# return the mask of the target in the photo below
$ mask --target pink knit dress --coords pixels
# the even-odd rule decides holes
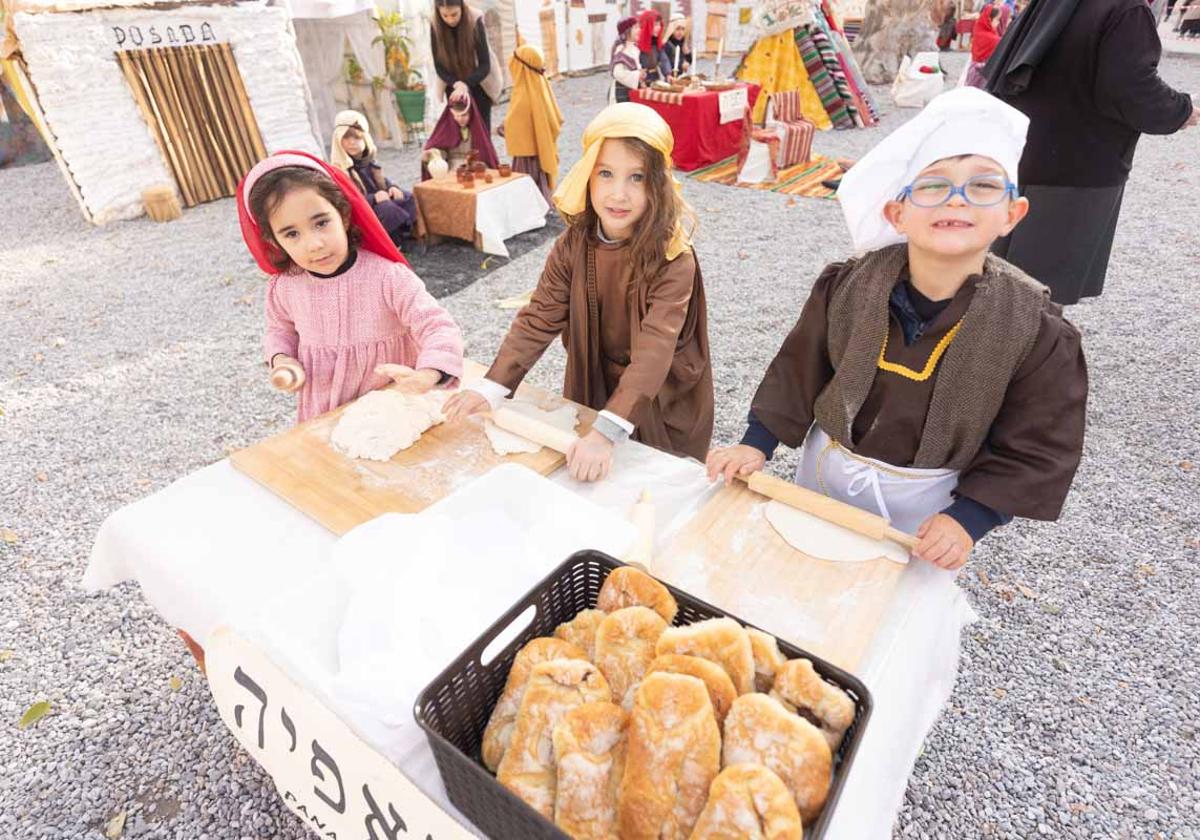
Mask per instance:
[[[267,330],[263,341],[267,363],[280,352],[298,359],[306,372],[306,382],[298,393],[298,422],[304,422],[392,382],[389,378],[373,373],[377,364],[390,363],[439,370],[459,380],[463,369],[463,345],[461,331],[446,310],[427,292],[423,283],[408,267],[360,248],[354,266],[336,277],[322,278],[303,271],[276,275],[270,279],[266,297]]]

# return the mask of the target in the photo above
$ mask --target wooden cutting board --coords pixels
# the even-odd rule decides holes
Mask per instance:
[[[838,563],[812,558],[791,547],[765,519],[767,500],[739,482],[722,488],[689,523],[685,524],[670,545],[650,564],[652,573],[688,592],[854,673],[889,606],[904,566],[884,559],[858,563]]]
[[[233,465],[339,536],[385,512],[417,513],[503,462],[520,463],[546,476],[565,462],[565,456],[545,448],[531,454],[496,456],[485,435],[483,418],[477,416],[458,422],[430,427],[414,445],[385,462],[349,458],[330,445],[331,434],[346,405],[230,455]],[[560,406],[567,400],[530,385],[521,385],[516,397],[549,410]],[[578,434],[585,433],[595,418],[595,412],[579,405]],[[468,360],[465,378],[480,378],[486,369]]]

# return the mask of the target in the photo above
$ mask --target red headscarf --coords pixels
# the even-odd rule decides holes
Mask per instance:
[[[389,260],[407,265],[407,261],[391,240],[364,196],[342,171],[303,151],[286,150],[275,153],[256,164],[237,186],[237,206],[240,225],[244,241],[261,269],[267,274],[274,275],[281,273],[271,262],[270,255],[278,247],[268,243],[250,211],[249,200],[250,193],[257,181],[266,173],[283,167],[301,167],[324,173],[333,181],[352,206],[350,224],[358,228],[362,236],[361,247]]]
[[[989,3],[981,9],[973,27],[971,37],[971,61],[978,63],[986,62],[995,50],[1001,39],[1001,34],[998,29],[998,24],[991,23],[991,16],[994,6]]]
[[[654,31],[656,24],[662,25],[662,19],[658,12],[652,9],[646,9],[638,15],[638,23],[640,27],[638,43],[639,51],[649,53],[652,45],[657,48],[661,49],[663,45],[665,32],[660,30],[658,37],[654,38]]]

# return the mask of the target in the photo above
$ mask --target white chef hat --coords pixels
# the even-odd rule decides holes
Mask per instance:
[[[837,194],[856,252],[863,252],[906,241],[882,215],[886,202],[895,199],[922,170],[939,160],[962,155],[979,155],[993,159],[1002,167],[1012,183],[1017,184],[1018,166],[1030,121],[1023,113],[978,88],[960,87],[937,96],[914,118],[890,134],[850,168],[843,177]]]

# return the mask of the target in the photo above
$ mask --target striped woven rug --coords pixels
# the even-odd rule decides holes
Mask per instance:
[[[692,173],[690,177],[703,182],[716,183],[758,190],[768,190],[796,196],[829,199],[835,199],[835,192],[822,185],[821,181],[839,178],[842,174],[842,169],[834,159],[815,154],[810,162],[781,169],[775,183],[745,184],[737,182],[737,158],[734,156]]]

